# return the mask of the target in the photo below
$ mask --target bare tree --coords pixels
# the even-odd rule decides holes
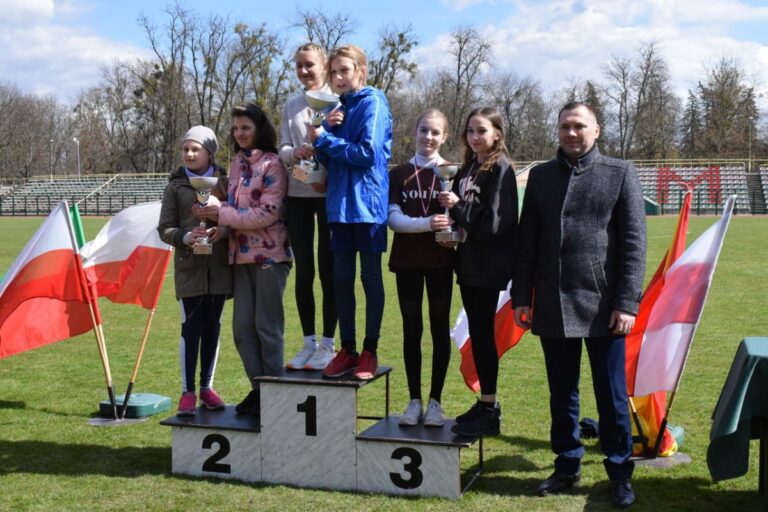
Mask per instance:
[[[506,144],[513,159],[526,161],[548,159],[551,155],[551,146],[553,139],[554,127],[550,121],[554,116],[543,96],[543,91],[540,83],[530,76],[520,79],[512,72],[491,75],[484,87],[485,94],[491,104],[496,105],[506,122]]]
[[[618,148],[621,158],[629,158],[638,122],[648,105],[649,90],[654,82],[659,80],[662,72],[666,68],[666,64],[658,53],[655,42],[651,42],[640,48],[637,60],[633,61],[628,58],[614,57],[609,64],[604,66],[604,72],[608,81],[606,88],[606,93],[609,99],[613,102],[614,116],[616,123],[616,137]]]
[[[400,85],[399,80],[400,75],[412,80],[417,70],[417,64],[407,59],[408,54],[418,43],[412,25],[409,24],[401,28],[393,26],[386,27],[380,32],[378,44],[378,56],[369,61],[369,69],[368,80],[369,84],[380,89],[386,94]]]
[[[484,39],[476,29],[471,27],[462,27],[452,31],[449,52],[453,57],[453,72],[446,77],[450,85],[449,112],[452,119],[463,120],[468,112],[477,101],[477,92],[481,86],[481,72],[484,65],[489,63],[491,56],[490,52],[491,48],[490,43]]]
[[[41,97],[22,93],[16,86],[0,83],[0,158],[3,163],[2,179],[10,180],[42,175],[57,174],[63,171],[62,167],[64,150],[68,140],[70,144],[72,130],[69,125],[68,108],[52,96]]]
[[[318,8],[312,9],[303,9],[297,8],[297,21],[290,26],[301,30],[308,41],[319,45],[329,51],[336,47],[349,36],[356,32],[358,22],[347,13],[343,12],[329,13],[327,9]]]

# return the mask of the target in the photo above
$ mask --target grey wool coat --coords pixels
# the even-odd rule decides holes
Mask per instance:
[[[646,227],[642,190],[636,171],[630,162],[603,156],[595,145],[574,167],[569,164],[560,150],[556,159],[537,166],[530,171],[522,209],[512,296],[514,306],[532,306],[532,333],[544,337],[571,338],[609,336],[608,324],[613,309],[636,315],[639,306],[645,269]]]

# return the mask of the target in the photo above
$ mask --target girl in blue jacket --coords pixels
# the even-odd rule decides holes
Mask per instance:
[[[381,91],[366,85],[367,59],[363,51],[355,45],[345,45],[332,50],[328,61],[330,85],[340,97],[342,106],[329,114],[321,127],[310,129],[310,138],[316,150],[316,156],[327,169],[326,207],[331,234],[331,250],[334,254],[334,283],[342,349],[323,373],[327,377],[337,377],[352,372],[355,378],[368,381],[375,375],[377,367],[376,353],[384,307],[384,292],[381,268],[381,256],[387,246],[388,162],[391,154],[392,124],[387,99]],[[356,349],[354,284],[358,251],[360,255],[361,279],[366,299],[366,325],[362,352],[359,356]]]

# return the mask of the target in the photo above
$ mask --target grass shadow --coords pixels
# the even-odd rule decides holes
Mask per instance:
[[[134,447],[114,448],[106,446],[90,444],[62,444],[53,442],[33,441],[0,441],[0,475],[12,473],[30,473],[73,476],[98,475],[121,477],[133,477],[143,475],[164,475],[170,473],[171,447]]]
[[[23,401],[14,401],[0,400],[0,409],[25,409],[27,404]]]
[[[690,477],[673,479],[666,478],[634,479],[633,484],[637,499],[632,511],[658,511],[663,510],[686,511],[749,511],[763,510],[766,505],[763,497],[759,496],[756,481],[754,491],[723,489],[708,480]],[[470,490],[484,494],[493,494],[509,497],[522,497],[535,498],[545,505],[549,499],[548,507],[553,510],[576,509],[572,506],[566,506],[567,501],[573,504],[580,499],[585,501],[581,511],[613,511],[610,501],[610,485],[607,479],[590,485],[584,485],[561,494],[539,498],[536,492],[541,479],[517,478],[485,472]]]

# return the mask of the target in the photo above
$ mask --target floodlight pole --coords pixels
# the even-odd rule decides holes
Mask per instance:
[[[80,148],[80,142],[79,138],[75,137],[73,137],[72,141],[76,144],[77,148],[77,160],[78,176],[80,179],[81,175],[81,169]]]
[[[51,184],[53,181],[53,147],[54,139],[50,139],[49,142],[49,162],[50,178]]]

